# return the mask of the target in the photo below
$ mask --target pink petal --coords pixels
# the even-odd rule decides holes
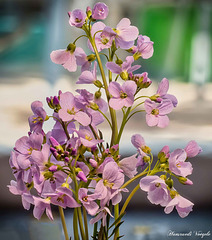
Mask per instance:
[[[157,116],[150,114],[146,114],[146,122],[148,126],[153,127],[151,126],[156,126],[158,124],[158,120],[159,121]]]

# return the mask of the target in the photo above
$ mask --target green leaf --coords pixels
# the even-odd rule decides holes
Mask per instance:
[[[123,221],[121,222],[120,222],[117,224],[109,237],[110,239],[111,236],[117,232],[120,226],[124,221]]]

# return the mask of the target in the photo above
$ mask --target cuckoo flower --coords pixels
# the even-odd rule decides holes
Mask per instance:
[[[169,118],[165,115],[171,112],[173,108],[173,105],[171,101],[167,99],[163,101],[159,104],[148,99],[146,100],[144,105],[146,113],[146,121],[148,126],[157,126],[161,128],[162,128],[166,127],[169,123]]]
[[[97,145],[99,143],[103,142],[103,140],[99,140],[95,139],[95,138],[92,132],[87,129],[79,129],[81,130],[77,131],[77,133],[79,137],[82,144],[86,147],[93,147]]]
[[[83,71],[79,77],[78,82],[77,80],[76,84],[90,84],[95,83],[96,80],[97,82],[97,62],[95,62],[94,65],[94,67],[92,71],[87,71],[89,70]]]
[[[148,88],[152,83],[152,81],[148,78],[148,74],[149,73],[145,72],[141,74],[135,74],[133,77],[133,79],[136,83],[138,87],[143,88]]]
[[[171,171],[175,174],[179,176],[185,177],[191,174],[193,169],[191,163],[189,162],[185,162],[187,157],[186,151],[183,149],[177,149],[171,153],[169,159],[169,167],[170,171]]]
[[[134,101],[134,95],[136,91],[137,87],[134,81],[125,81],[122,86],[118,83],[116,82],[111,82],[109,85],[108,89],[112,97],[109,102],[110,107],[111,107],[116,110],[123,108],[125,105],[125,107],[129,107],[133,105]]]
[[[46,112],[43,108],[43,106],[42,102],[38,101],[34,101],[31,105],[31,108],[34,114],[35,115],[30,116],[28,120],[29,121],[30,129],[31,132],[35,132],[42,133],[42,129],[43,123],[45,120],[47,116]]]
[[[67,48],[68,49],[62,49],[56,50],[51,52],[50,57],[52,61],[53,62],[57,64],[61,64],[64,68],[71,72],[75,72],[77,69],[77,62],[76,55],[81,53],[82,51],[82,49],[77,47],[73,44],[69,44]]]
[[[151,40],[150,42],[150,38],[146,36],[139,35],[138,37],[137,44],[137,48],[136,46],[133,50],[134,53],[135,51],[135,56],[134,54],[135,59],[139,59],[137,58],[142,57],[143,59],[147,59],[151,57],[152,57],[154,49],[153,48],[153,44],[154,44]]]
[[[167,94],[169,87],[169,83],[168,79],[164,78],[163,78],[158,87],[158,89],[156,93],[152,98],[152,100],[155,100],[160,103],[161,101],[165,99],[169,99],[172,103],[174,107],[176,107],[178,103],[178,102],[175,96],[173,95]]]
[[[84,112],[79,109],[77,105],[76,101],[72,93],[70,92],[65,92],[60,95],[60,104],[61,108],[58,113],[60,118],[64,121],[70,121],[75,120],[79,122],[81,124],[85,126],[89,125],[91,120],[89,116]]]
[[[190,141],[184,149],[186,151],[188,159],[189,158],[190,158],[194,157],[200,153],[202,152],[202,148],[200,147],[199,146],[196,141]]]
[[[194,204],[188,200],[178,194],[176,194],[176,195],[166,206],[164,210],[166,214],[168,214],[173,211],[174,207],[176,207],[176,209],[180,217],[183,218],[187,216],[192,210],[192,208]]]
[[[91,66],[91,62],[95,59],[95,56],[92,54],[87,56],[83,49],[82,48],[78,48],[76,53],[75,54],[76,58],[76,62],[78,66],[81,66],[81,72],[85,71],[90,70]]]
[[[86,209],[89,214],[93,216],[94,215],[96,214],[99,208],[98,204],[94,201],[96,200],[98,196],[95,194],[88,195],[88,189],[84,188],[80,188],[78,192],[79,199],[80,201]]]
[[[34,205],[33,213],[34,217],[38,219],[39,220],[44,212],[45,210],[46,212],[46,214],[50,220],[53,220],[52,211],[51,212],[50,202],[50,198],[45,198],[45,199],[38,197],[34,196],[33,199],[34,199],[34,203],[35,207]]]
[[[106,4],[102,3],[103,2],[99,2],[95,4],[93,9],[92,12],[92,18],[98,20],[103,20],[107,18],[109,11],[109,10]]]
[[[85,22],[86,17],[86,13],[83,11],[79,9],[76,9],[71,12],[68,12],[69,18],[69,24],[72,26],[74,26],[78,28],[81,28]]]
[[[115,63],[111,62],[106,63],[106,67],[112,72],[120,75],[123,80],[127,80],[128,79],[128,75],[141,67],[142,66],[138,65],[131,66],[134,61],[134,58],[132,56],[128,56],[125,61],[121,64],[121,66]]]
[[[119,166],[122,170],[124,174],[130,178],[133,178],[137,172],[136,168],[138,160],[137,161],[136,155],[135,153],[135,155],[128,157],[127,157],[123,159],[119,162]]]
[[[116,34],[115,39],[116,47],[119,47],[123,49],[128,49],[132,47],[134,43],[134,41],[138,36],[139,32],[137,27],[133,26],[131,26],[131,23],[129,19],[127,18],[123,18],[118,24],[116,27],[116,29],[114,30]]]
[[[97,184],[95,189],[95,193],[99,195],[100,195],[99,199],[103,199],[105,198],[110,199],[111,194],[111,190],[114,190],[120,188],[124,181],[124,177],[123,173],[121,173],[118,167],[117,163],[113,162],[108,162],[105,166],[102,174],[102,178]]]
[[[167,189],[167,186],[164,180],[159,177],[159,176],[154,175],[152,176],[147,176],[141,179],[140,182],[140,188],[148,193],[148,195],[147,197],[151,203],[158,205],[159,204],[162,206],[166,206],[169,200],[169,193]]]
[[[50,197],[51,201],[52,204],[60,206],[63,208],[70,207],[68,208],[73,208],[80,207],[80,206],[73,197],[72,191],[68,188],[64,187],[58,187],[56,190],[56,192],[52,194],[45,194]]]
[[[17,162],[19,166],[23,169],[25,169],[29,167],[31,163],[30,160],[31,155],[34,150],[40,150],[43,141],[43,137],[42,134],[36,133],[32,133],[29,137],[25,136],[17,140],[15,146],[15,150],[18,154],[17,157]]]

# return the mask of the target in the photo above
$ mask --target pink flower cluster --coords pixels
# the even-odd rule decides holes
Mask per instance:
[[[147,72],[133,73],[141,67],[140,63],[136,65],[135,61],[152,57],[153,53],[153,43],[148,36],[139,35],[138,27],[132,26],[128,18],[122,18],[115,28],[111,28],[100,21],[106,18],[109,12],[108,7],[103,3],[96,3],[92,10],[89,6],[85,12],[79,9],[69,12],[69,25],[84,30],[84,35],[79,37],[87,37],[90,54],[86,54],[84,50],[76,45],[78,38],[65,49],[53,51],[50,55],[52,62],[61,65],[70,72],[76,71],[78,66],[82,69],[76,84],[91,84],[96,87],[96,91],[92,93],[85,89],[77,89],[75,93],[59,91],[57,96],[47,97],[46,101],[53,113],[49,117],[40,101],[34,101],[31,106],[33,114],[29,118],[30,132],[16,141],[14,149],[11,154],[10,163],[15,179],[10,182],[9,189],[13,194],[20,195],[25,209],[29,209],[32,204],[34,217],[40,219],[44,211],[52,221],[51,205],[56,205],[62,208],[76,208],[79,216],[82,208],[93,217],[90,222],[91,224],[101,221],[101,229],[106,228],[105,232],[109,232],[108,218],[115,216],[115,227],[119,226],[117,211],[110,210],[122,200],[122,194],[128,192],[127,186],[136,179],[140,179],[139,185],[142,190],[147,192],[150,202],[165,207],[165,213],[170,213],[175,206],[181,218],[187,216],[192,209],[193,203],[181,196],[173,186],[174,179],[179,181],[183,184],[191,185],[192,181],[187,178],[192,172],[192,166],[188,159],[194,157],[202,151],[195,141],[190,141],[184,149],[176,149],[171,153],[167,145],[158,153],[158,159],[154,161],[150,147],[146,145],[144,138],[138,134],[132,135],[131,142],[138,152],[133,155],[123,158],[119,153],[119,143],[126,124],[134,114],[145,112],[147,125],[163,128],[169,124],[168,114],[176,107],[178,102],[175,96],[168,94],[169,82],[167,78],[162,79],[155,94],[149,97],[143,94],[144,89],[150,87],[152,83]],[[109,144],[99,127],[105,120],[111,129],[111,139]],[[53,123],[51,131],[44,132],[44,124],[51,119]],[[125,51],[130,55],[123,59],[118,58],[118,48]],[[118,124],[116,114],[117,110],[122,110],[123,116],[122,123]],[[104,69],[99,52],[108,59]],[[121,215],[125,211],[126,204],[120,212]],[[109,49],[108,56],[103,49]],[[118,231],[113,230],[117,237]],[[97,75],[99,70],[101,76]],[[104,73],[108,72],[108,76]]]

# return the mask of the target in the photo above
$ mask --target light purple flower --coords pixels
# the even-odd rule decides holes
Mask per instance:
[[[34,150],[40,150],[43,141],[43,137],[42,134],[37,133],[33,132],[29,137],[25,136],[17,140],[15,144],[15,152],[16,150],[19,154],[17,156],[17,162],[19,166],[23,169],[25,169],[29,167],[31,163],[30,160],[31,155]]]
[[[110,211],[107,207],[102,207],[97,213],[98,215],[90,220],[90,224],[93,224],[97,222],[101,219],[102,219],[102,225],[104,226],[106,225],[106,221],[107,215],[108,214],[112,217],[113,217]]]
[[[169,198],[169,193],[167,189],[167,186],[164,180],[159,177],[159,176],[154,175],[152,176],[147,176],[141,179],[140,182],[140,188],[148,193],[148,195],[147,197],[151,203],[158,205],[159,204],[162,206],[166,206],[168,202]]]
[[[112,82],[110,83],[108,88],[109,92],[112,96],[112,97],[109,101],[109,106],[116,110],[123,108],[125,105],[125,107],[129,107],[133,105],[134,101],[134,95],[136,91],[137,87],[134,81],[125,81],[122,86],[118,83],[116,82]]]
[[[50,205],[50,198],[46,198],[44,199],[39,197],[35,197],[34,195],[33,199],[34,197],[34,206],[35,204],[33,211],[33,213],[34,217],[38,219],[39,221],[42,215],[43,215],[44,211],[46,211],[46,214],[50,220],[53,220],[53,217]]]
[[[32,203],[33,205],[34,203],[34,201],[32,196],[29,191],[28,191],[26,187],[25,186],[25,190],[23,190],[19,189],[17,182],[16,182],[13,180],[11,180],[10,183],[10,185],[8,185],[9,190],[12,194],[17,195],[21,195],[22,201],[22,202],[24,209],[29,210]]]
[[[84,126],[86,126],[90,124],[91,120],[89,116],[84,112],[79,109],[77,105],[74,97],[72,93],[70,92],[65,92],[60,95],[60,104],[61,108],[58,113],[60,118],[64,121],[70,121],[75,120],[77,121]]]
[[[107,5],[102,2],[99,2],[95,4],[93,9],[92,12],[92,18],[98,20],[103,20],[107,18],[109,11],[108,7],[107,6]]]
[[[142,66],[138,65],[131,66],[134,61],[134,60],[133,56],[127,56],[125,61],[123,62],[121,66],[117,64],[112,62],[108,62],[106,63],[106,67],[112,72],[118,74],[122,77],[122,79],[126,80],[128,79],[128,75],[134,71],[140,68]]]
[[[72,191],[68,188],[64,187],[58,187],[55,192],[56,193],[50,194],[48,195],[48,193],[45,195],[47,195],[50,197],[51,201],[52,204],[60,206],[63,208],[69,207],[70,208],[75,208],[80,207],[80,206],[73,197]]]
[[[69,49],[69,47],[66,49],[62,49],[56,50],[51,52],[50,57],[52,61],[53,62],[57,64],[61,64],[64,68],[71,72],[75,72],[77,69],[76,55],[82,51],[80,47],[79,49],[77,46],[76,50],[73,46],[73,49]]]
[[[168,79],[164,78],[163,78],[161,82],[159,84],[158,89],[156,93],[157,94],[152,97],[155,98],[156,101],[160,103],[161,101],[165,99],[169,99],[172,103],[174,107],[176,107],[178,103],[177,99],[174,95],[168,94],[167,94],[169,87],[169,83]]]
[[[116,189],[120,188],[124,181],[124,177],[123,173],[121,173],[116,162],[110,162],[105,165],[102,175],[102,178],[97,184],[94,192],[100,196],[99,199],[109,198],[110,200],[111,193],[111,189],[115,190]]]
[[[112,205],[115,205],[121,202],[122,198],[122,192],[128,192],[130,191],[126,188],[121,188],[123,189],[112,190],[111,199]]]
[[[89,57],[89,55],[88,57],[82,48],[78,48],[76,52],[75,51],[76,63],[79,66],[81,66],[81,72],[85,71],[90,70],[91,65],[91,61]]]
[[[153,46],[154,43],[151,40],[150,42],[150,38],[146,36],[139,35],[138,37],[136,51],[135,55],[136,57],[140,57],[140,55],[143,59],[147,59],[151,57],[152,57],[154,51]]]
[[[192,210],[192,208],[194,204],[188,200],[178,194],[166,205],[166,206],[164,210],[165,213],[168,214],[173,211],[174,207],[176,207],[176,209],[180,217],[183,218],[187,216]]]
[[[92,216],[96,214],[99,208],[98,204],[94,201],[97,199],[98,195],[94,194],[88,195],[88,189],[84,188],[80,188],[78,192],[79,199],[83,205],[86,209],[89,214],[92,215]]]
[[[166,127],[169,123],[169,118],[165,115],[171,112],[173,108],[173,105],[171,101],[167,99],[163,101],[159,104],[150,100],[151,99],[147,99],[144,104],[145,110],[147,114],[146,115],[146,121],[148,126],[157,126],[161,128],[162,128]]]
[[[139,32],[137,28],[138,27],[132,26],[131,27],[131,23],[129,19],[127,18],[123,18],[118,24],[116,27],[115,31],[116,35],[115,38],[116,47],[119,47],[123,49],[128,49],[132,47],[134,43],[134,41],[138,36]]]
[[[135,153],[135,155],[128,157],[127,157],[123,159],[119,162],[119,166],[123,171],[124,174],[130,178],[133,178],[137,172],[136,168],[138,160],[137,161],[136,155]]]
[[[77,80],[76,84],[90,84],[94,83],[97,79],[97,73],[96,75],[97,71],[96,69],[97,67],[97,62],[95,62],[94,65],[94,67],[92,71],[88,71],[88,70],[82,72],[80,76],[79,77],[78,82]]]
[[[190,141],[184,149],[186,151],[188,159],[189,158],[191,158],[196,156],[200,153],[202,152],[202,148],[198,145],[196,141],[192,140],[193,141]]]
[[[187,154],[185,150],[183,149],[177,149],[171,153],[169,159],[169,167],[170,171],[171,171],[175,174],[179,176],[185,177],[191,174],[192,174],[192,170],[193,170],[192,166],[190,162],[185,162],[187,157]]]
[[[76,27],[81,28],[85,22],[86,17],[86,13],[79,9],[76,9],[71,12],[68,12],[69,18],[69,23],[71,26],[75,26]]]
[[[95,139],[95,138],[92,132],[87,129],[79,129],[81,130],[77,131],[77,133],[79,137],[82,144],[86,147],[91,147],[95,146],[99,143],[103,142],[103,140],[99,140]]]
[[[42,102],[38,101],[34,101],[31,105],[31,108],[34,114],[35,115],[30,116],[28,120],[29,121],[30,129],[31,132],[35,132],[42,133],[42,129],[43,123],[45,120],[47,115],[45,109],[44,111]]]

